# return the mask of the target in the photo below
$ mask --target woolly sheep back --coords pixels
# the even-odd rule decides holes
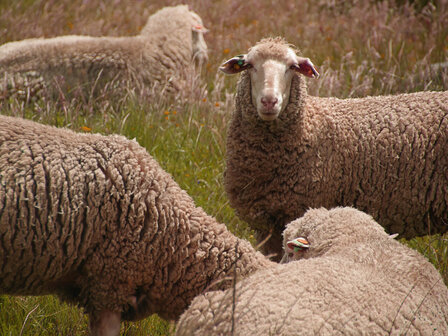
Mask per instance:
[[[230,289],[223,292],[210,292],[195,298],[178,322],[176,335],[227,335],[232,334],[241,335],[353,335],[361,333],[397,335],[408,334],[431,335],[446,335],[448,331],[448,290],[438,272],[424,257],[389,237],[381,226],[368,215],[352,208],[336,208],[331,210],[321,209],[310,210],[301,218],[288,225],[285,234],[285,239],[306,235],[311,244],[303,259],[256,272],[237,284],[235,293]],[[235,297],[236,306],[231,305]]]
[[[195,296],[211,288],[213,284],[224,288],[230,284],[222,279],[233,274],[234,264],[239,277],[272,264],[248,243],[234,236],[221,224],[194,205],[193,201],[138,143],[117,135],[107,136],[84,134],[42,125],[23,119],[0,116],[0,294],[23,295],[57,294],[61,299],[80,305],[89,314],[93,332],[101,322],[101,315],[110,312],[120,320],[137,320],[154,313],[168,319],[176,319]]]
[[[207,47],[202,37],[203,28],[201,18],[195,13],[190,11],[186,5],[165,7],[149,17],[146,25],[138,36],[116,37],[63,36],[52,38],[38,38],[6,43],[0,47],[0,72],[4,74],[1,87],[6,95],[27,96],[41,96],[49,93],[54,96],[62,93],[67,94],[75,92],[97,93],[106,88],[119,88],[126,84],[138,89],[148,88],[160,91],[167,90],[173,92],[179,90],[188,76],[194,72],[193,56],[201,63],[207,58]],[[196,34],[201,35],[200,51],[196,50],[195,42],[192,37]],[[202,27],[202,32],[197,32],[195,27]]]
[[[225,186],[230,202],[240,216],[258,231],[258,240],[262,240],[271,231],[273,236],[264,247],[267,253],[280,253],[281,233],[286,223],[299,217],[310,207],[354,206],[372,215],[388,232],[399,233],[401,237],[410,238],[431,233],[442,233],[448,231],[448,175],[446,171],[448,160],[446,153],[448,146],[448,92],[427,92],[349,99],[323,98],[308,96],[303,76],[295,75],[292,79],[289,103],[276,120],[267,122],[260,119],[252,102],[250,76],[247,71],[242,73],[237,88],[235,108],[227,134],[227,148]]]

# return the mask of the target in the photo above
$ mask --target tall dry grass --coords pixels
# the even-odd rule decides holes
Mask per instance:
[[[60,99],[56,101],[43,99],[27,103],[13,98],[0,102],[0,113],[21,116],[45,123],[74,129],[81,132],[118,133],[137,139],[205,210],[227,224],[237,235],[249,239],[253,238],[246,224],[237,218],[228,204],[222,184],[222,173],[224,169],[226,127],[229,120],[237,76],[227,77],[217,72],[218,66],[227,58],[242,53],[262,37],[281,35],[300,48],[303,55],[311,58],[321,74],[320,79],[308,81],[310,94],[322,96],[353,97],[423,90],[448,90],[448,68],[434,68],[433,64],[448,61],[448,0],[421,1],[335,0],[272,1],[264,0],[220,0],[214,1],[194,0],[186,2],[199,14],[210,31],[206,36],[210,58],[199,76],[190,79],[186,89],[175,97],[154,97],[150,93],[129,89],[121,96],[116,96],[107,91],[94,98]],[[106,35],[115,36],[137,34],[145,23],[148,16],[161,7],[180,3],[180,1],[118,0],[0,0],[0,45],[9,41],[42,36],[47,37],[70,34]],[[78,309],[60,304],[53,298],[16,298],[5,296],[0,298],[0,335],[82,335],[87,327],[86,320]],[[426,255],[439,270],[448,284],[448,236],[427,237],[404,242]],[[123,324],[122,332],[126,335],[163,335],[172,333],[172,326],[153,317],[140,322]]]
[[[205,79],[212,89],[217,67],[225,58],[245,51],[256,41],[266,36],[282,35],[298,47],[319,66],[322,78],[319,82],[311,83],[310,93],[328,96],[332,95],[341,97],[416,91],[424,89],[440,90],[447,87],[447,72],[431,71],[429,64],[448,61],[448,4],[446,0],[430,1],[427,6],[417,11],[412,5],[405,1],[400,7],[393,1],[353,0],[349,1],[335,0],[273,2],[266,0],[248,0],[243,2],[232,0],[210,2],[202,0],[186,1],[194,11],[199,13],[210,30],[206,39],[210,49],[210,61],[206,68]],[[160,7],[182,3],[178,1],[124,1],[79,0],[69,1],[45,0],[25,1],[3,0],[0,4],[0,43],[32,37],[49,37],[67,34],[109,35],[113,36],[137,34],[150,14]],[[233,87],[234,80],[226,86]]]

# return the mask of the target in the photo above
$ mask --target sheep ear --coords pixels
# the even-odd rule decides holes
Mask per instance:
[[[308,77],[314,78],[318,78],[319,74],[312,63],[309,58],[304,58],[298,57],[298,63],[294,65],[293,64],[293,69],[297,72],[298,72]]]
[[[220,66],[219,70],[227,74],[235,74],[245,70],[251,67],[251,65],[250,64],[246,62],[246,55],[238,55],[228,60]]]
[[[198,24],[192,27],[192,31],[196,32],[203,33],[203,34],[208,32],[210,30],[201,25]]]
[[[299,237],[297,238],[287,242],[287,247],[291,250],[295,252],[302,251],[308,249],[310,246],[310,244],[307,238],[303,237]]]

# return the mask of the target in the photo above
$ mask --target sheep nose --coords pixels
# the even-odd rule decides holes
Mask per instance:
[[[269,109],[273,109],[276,104],[277,104],[278,100],[279,99],[275,97],[271,97],[267,96],[269,97],[263,97],[261,98],[261,102],[265,108]]]

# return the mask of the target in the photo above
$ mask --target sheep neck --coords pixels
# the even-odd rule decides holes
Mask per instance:
[[[188,205],[189,212],[178,211],[177,216],[178,222],[165,228],[163,243],[157,243],[158,246],[165,244],[164,249],[155,251],[154,259],[159,260],[158,269],[153,275],[152,281],[138,288],[135,295],[137,303],[135,307],[124,312],[123,318],[127,320],[137,320],[155,312],[165,319],[177,319],[196,296],[208,291],[228,288],[232,285],[234,278],[246,277],[257,270],[266,268],[274,264],[257,251],[246,241],[238,238],[228,231],[225,225],[217,222],[215,218],[208,215],[200,208],[196,208],[189,196],[179,190],[177,186],[173,186],[173,190],[178,196],[180,203]]]

